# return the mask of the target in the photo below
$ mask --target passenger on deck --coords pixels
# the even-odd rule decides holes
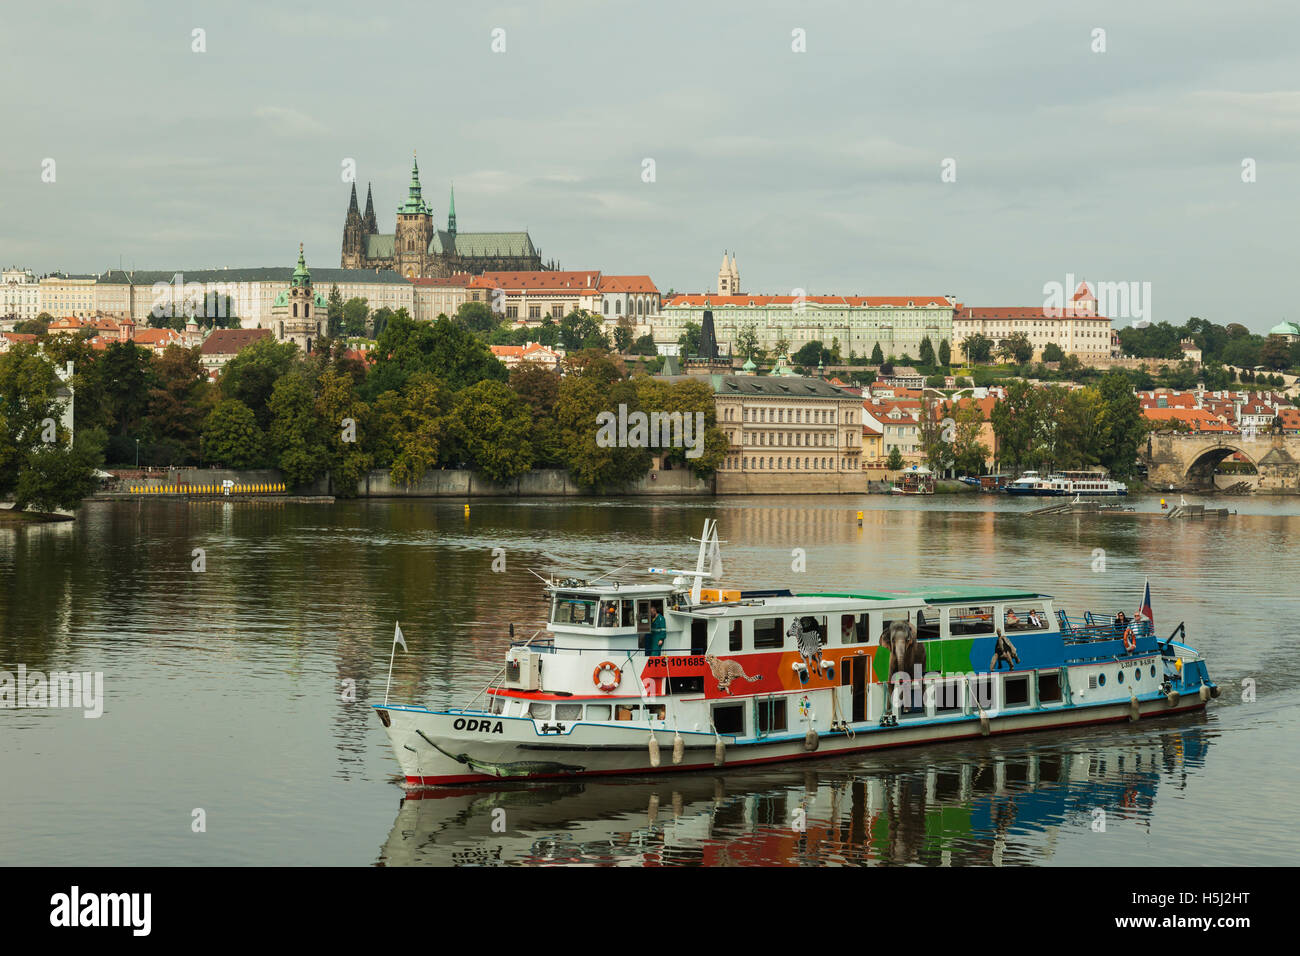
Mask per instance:
[[[1030,610],[1028,617],[1028,623],[1031,628],[1041,628],[1045,626],[1043,621],[1036,610]]]
[[[1007,629],[1019,629],[1021,625],[1020,620],[1013,610],[1008,609],[1005,615]]]
[[[1116,616],[1113,624],[1114,636],[1118,638],[1122,636],[1129,623],[1124,611],[1119,611]]]

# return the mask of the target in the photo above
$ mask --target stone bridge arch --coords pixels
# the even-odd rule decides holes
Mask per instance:
[[[1266,492],[1300,494],[1300,435],[1265,434],[1249,436],[1238,433],[1158,433],[1152,435],[1149,445],[1149,481],[1159,488],[1193,489],[1208,490],[1213,488],[1213,472],[1218,463],[1238,452],[1254,465],[1258,473],[1258,489]]]

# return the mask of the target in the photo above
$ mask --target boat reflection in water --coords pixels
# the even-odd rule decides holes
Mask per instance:
[[[989,865],[1050,863],[1063,833],[1150,825],[1159,787],[1182,789],[1189,774],[1202,768],[1213,735],[1204,716],[1193,724],[1163,720],[1121,736],[1106,730],[1058,742],[1002,739],[867,756],[830,758],[792,769],[687,773],[671,776],[470,788],[413,789],[406,796],[376,865],[748,865],[849,864]]]

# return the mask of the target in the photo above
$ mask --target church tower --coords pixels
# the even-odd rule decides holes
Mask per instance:
[[[724,251],[723,260],[718,275],[717,295],[740,295],[740,290],[738,270],[733,253],[729,261],[728,254]]]
[[[327,313],[320,308],[312,287],[311,277],[305,263],[303,246],[300,242],[300,252],[298,262],[291,279],[289,288],[278,296],[272,310],[272,315],[277,341],[294,341],[305,354],[310,354],[313,344],[323,335]]]
[[[363,267],[362,263],[365,228],[358,206],[355,183],[351,187],[351,197],[345,220],[341,260],[341,269],[359,269]]]
[[[376,235],[378,232],[377,220],[374,211],[371,184],[368,183],[367,194],[366,209],[363,219],[364,235]]]
[[[412,278],[425,275],[429,249],[433,233],[431,209],[423,201],[417,161],[413,155],[413,169],[406,203],[398,208],[394,248],[394,269],[402,276]]]
[[[454,202],[454,184],[452,183],[450,192],[448,221],[447,232],[454,238],[457,232],[455,207]]]

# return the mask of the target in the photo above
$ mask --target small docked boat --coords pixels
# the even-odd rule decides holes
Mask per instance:
[[[1156,638],[1148,595],[1136,620],[1120,622],[1110,613],[1070,616],[1045,593],[1008,587],[937,587],[906,591],[869,589],[821,594],[783,589],[741,590],[702,587],[723,574],[716,522],[705,522],[695,571],[648,569],[673,580],[648,583],[552,578],[545,583],[550,615],[545,635],[511,643],[498,677],[461,708],[435,709],[416,703],[374,705],[408,785],[457,785],[505,779],[564,778],[755,765],[898,746],[1150,717],[1199,709],[1219,693],[1200,654],[1181,641],[1182,624],[1165,641]]]
[[[891,493],[903,495],[933,495],[935,491],[935,476],[929,469],[922,466],[914,466],[901,474],[899,484],[891,486]]]

